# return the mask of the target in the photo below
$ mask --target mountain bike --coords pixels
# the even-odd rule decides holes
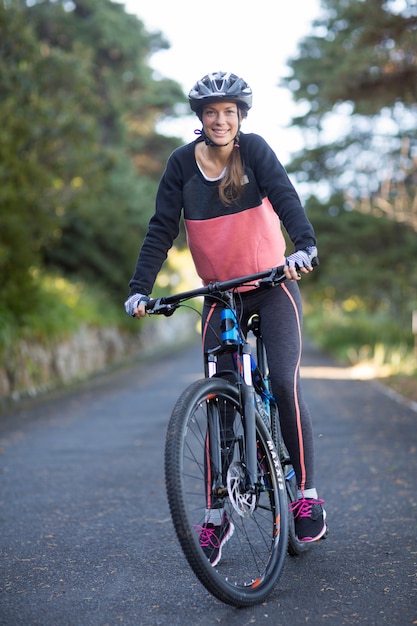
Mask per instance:
[[[204,354],[205,378],[192,383],[180,396],[173,409],[168,426],[165,444],[165,477],[168,501],[173,524],[183,552],[194,573],[207,590],[220,600],[237,607],[249,606],[263,601],[272,591],[281,573],[286,554],[297,555],[308,548],[309,544],[298,541],[288,504],[298,498],[295,473],[281,436],[277,405],[270,389],[267,360],[261,332],[259,314],[250,319],[248,337],[243,335],[236,312],[236,289],[243,286],[271,288],[285,280],[282,266],[267,271],[207,285],[193,290],[151,300],[145,305],[149,314],[172,315],[181,305],[196,297],[209,296],[222,304],[219,345]],[[235,531],[222,549],[220,562],[214,567],[200,545],[199,532],[203,528],[209,500],[223,511]],[[217,358],[224,353],[232,353],[235,367],[233,373],[217,371]],[[251,336],[255,343],[255,359],[249,340]]]

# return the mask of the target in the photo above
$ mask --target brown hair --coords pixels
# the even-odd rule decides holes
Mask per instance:
[[[219,187],[219,195],[221,202],[227,206],[238,200],[241,196],[243,192],[244,165],[239,148],[239,131],[234,141],[234,148],[230,155],[227,163],[225,175],[221,180]],[[247,116],[247,108],[238,106],[239,122]]]
[[[219,197],[223,204],[230,205],[241,197],[243,190],[242,183],[242,179],[244,175],[244,166],[237,141],[238,137],[235,140],[235,146],[229,157],[226,168],[225,174],[220,182],[219,189]]]

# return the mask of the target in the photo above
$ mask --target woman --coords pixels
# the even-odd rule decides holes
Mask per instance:
[[[245,288],[237,300],[244,324],[256,311],[261,315],[262,333],[266,346],[273,394],[278,401],[282,433],[296,472],[300,497],[294,508],[296,531],[300,541],[318,541],[326,532],[325,513],[314,483],[314,456],[311,418],[300,389],[299,369],[301,354],[301,332],[302,306],[297,282],[301,273],[311,272],[317,254],[315,234],[297,195],[284,169],[267,143],[258,135],[240,133],[240,126],[252,104],[252,91],[243,79],[231,73],[217,72],[204,76],[189,92],[189,104],[203,125],[196,140],[175,150],[168,161],[158,189],[155,214],[151,219],[138,259],[125,307],[127,314],[140,318],[145,315],[145,305],[161,266],[179,231],[180,216],[183,210],[189,247],[198,273],[204,284],[251,274],[276,266],[285,264],[286,281],[274,289]],[[206,509],[206,520],[200,535],[200,542],[213,566],[221,559],[221,548],[235,530],[221,509],[214,505]],[[218,328],[219,305],[208,297],[204,306],[202,336],[205,350],[218,344],[210,327]],[[285,242],[281,229],[281,221],[296,250],[285,259]],[[221,369],[230,370],[229,355],[225,355],[219,365]]]

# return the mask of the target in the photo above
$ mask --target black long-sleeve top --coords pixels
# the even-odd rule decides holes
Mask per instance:
[[[313,228],[306,215],[299,198],[285,170],[268,144],[259,135],[240,133],[239,147],[244,164],[243,193],[237,202],[227,206],[221,203],[218,192],[219,181],[210,181],[205,178],[197,165],[195,157],[195,145],[200,139],[176,149],[169,158],[158,188],[155,212],[149,223],[148,231],[139,254],[135,272],[130,282],[130,294],[139,293],[147,295],[151,293],[157,275],[179,231],[180,218],[183,211],[188,243],[197,271],[204,284],[259,272],[283,263],[285,255],[285,242],[281,229],[281,221],[297,251],[316,244]]]

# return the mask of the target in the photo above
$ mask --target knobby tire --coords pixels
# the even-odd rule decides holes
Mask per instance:
[[[274,442],[279,454],[281,465],[284,473],[288,505],[298,499],[298,488],[294,470],[288,451],[283,441],[279,421],[279,413],[276,403],[271,403],[271,429]],[[297,556],[306,551],[310,548],[312,544],[308,542],[300,542],[295,531],[295,526],[293,514],[289,510],[288,515],[288,553],[292,556]]]
[[[240,457],[243,446],[242,424],[244,420],[237,387],[223,379],[214,377],[197,381],[188,387],[179,398],[173,410],[168,427],[165,448],[165,475],[168,500],[173,523],[185,557],[197,577],[207,590],[220,600],[237,607],[250,606],[263,601],[271,592],[280,575],[287,550],[288,534],[287,496],[282,472],[272,436],[256,411],[256,429],[259,484],[254,509],[244,515],[238,512],[229,491],[225,490],[222,503],[229,519],[235,526],[234,534],[223,548],[221,562],[213,568],[199,544],[199,530],[204,523],[206,503],[204,454],[206,450],[207,414],[208,409],[217,416],[223,432],[227,430],[222,421],[227,419],[229,426],[231,411],[233,416],[233,437],[229,429],[222,445],[223,470],[225,481],[227,468],[241,467]]]

